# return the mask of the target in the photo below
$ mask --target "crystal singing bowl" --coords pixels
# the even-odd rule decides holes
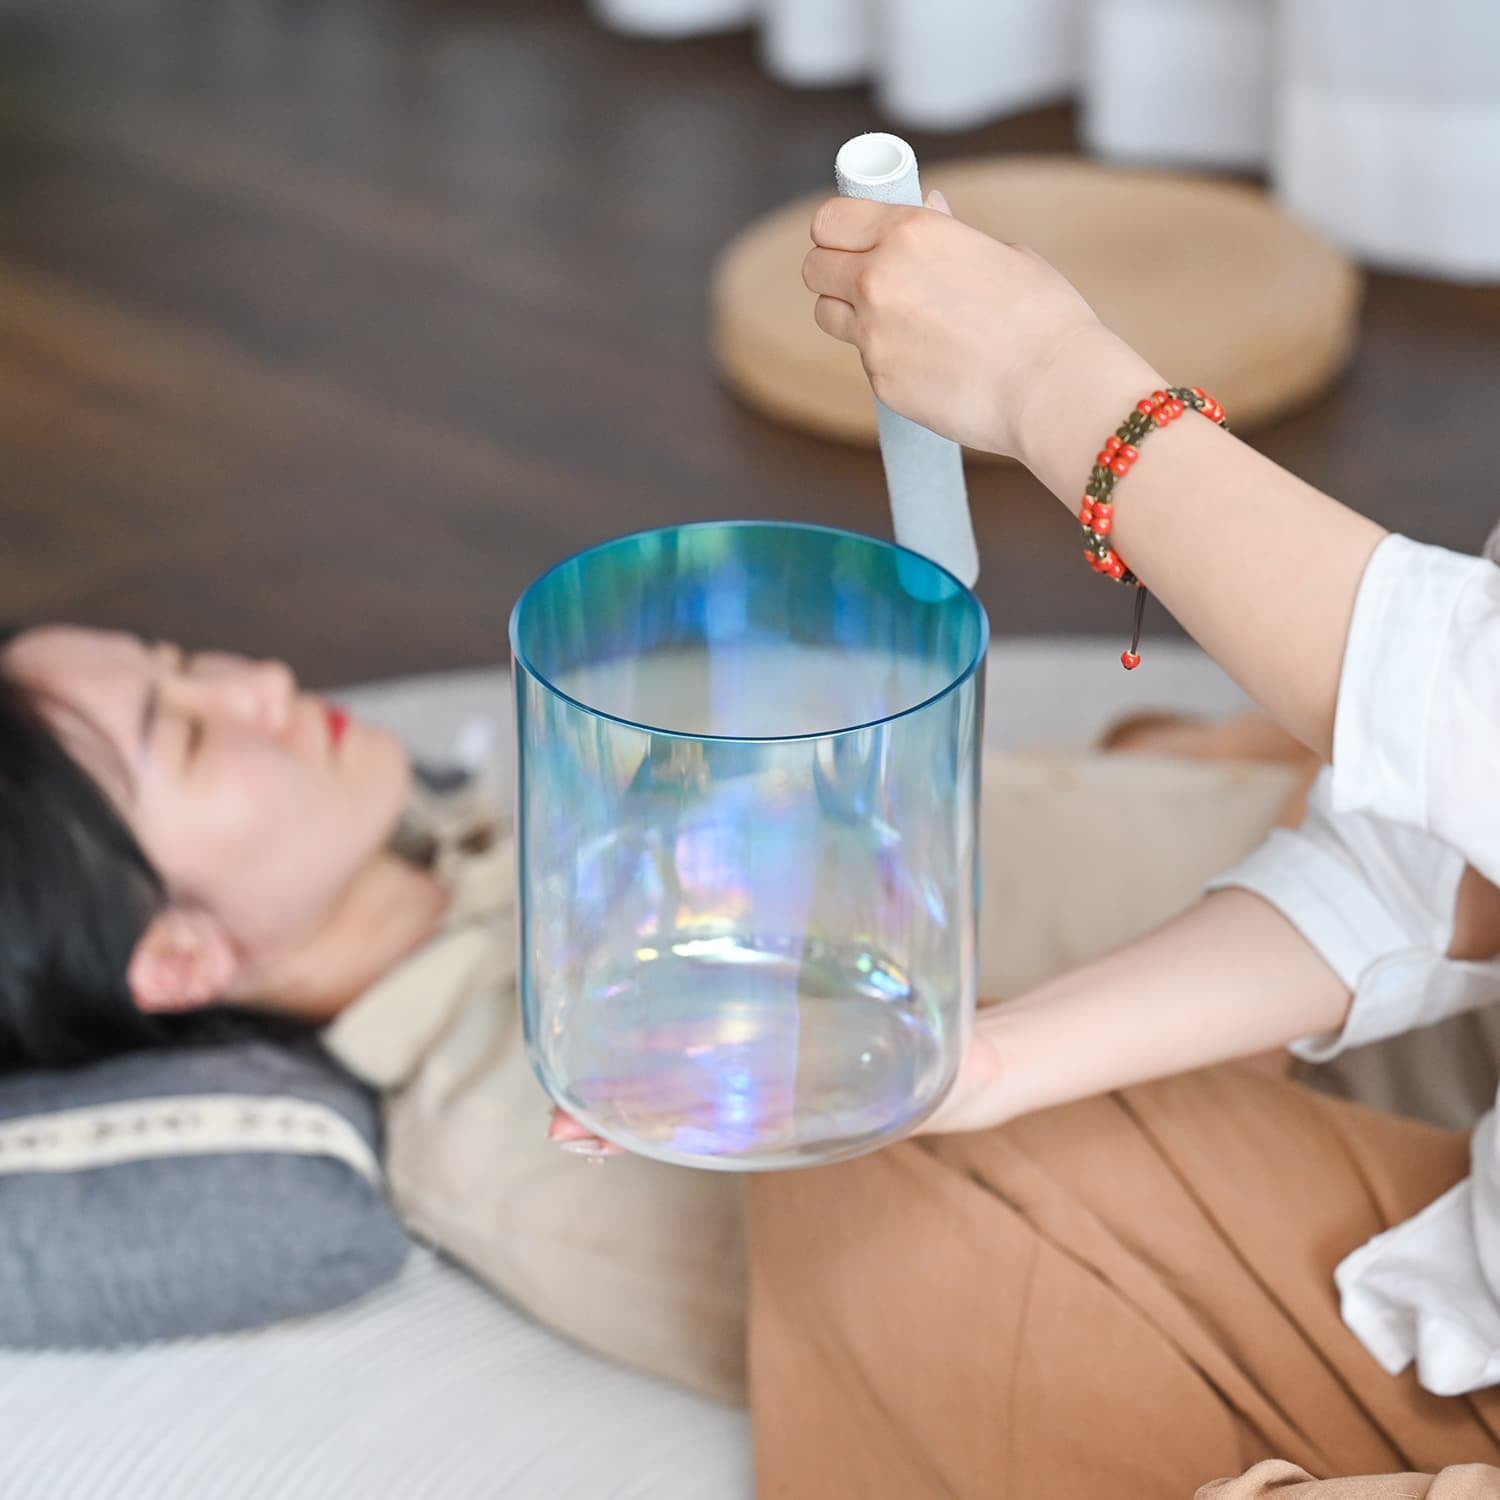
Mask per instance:
[[[936,1107],[954,1079],[972,1016],[976,976],[977,820],[987,618],[975,595],[933,562],[877,539],[807,525],[711,522],[628,536],[572,557],[530,585],[510,620],[519,743],[518,833],[521,996],[531,1063],[556,1103],[599,1135],[643,1156],[699,1167],[749,1171],[817,1164],[856,1155],[904,1135]]]

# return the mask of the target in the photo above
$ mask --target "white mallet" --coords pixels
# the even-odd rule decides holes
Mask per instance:
[[[879,442],[887,481],[895,535],[898,543],[939,563],[971,587],[978,578],[979,562],[959,445],[899,415],[877,400]],[[923,205],[916,156],[908,142],[888,133],[868,133],[849,140],[838,153],[834,170],[840,196],[911,206]]]

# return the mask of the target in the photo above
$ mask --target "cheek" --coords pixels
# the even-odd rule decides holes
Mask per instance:
[[[253,883],[266,868],[268,854],[274,851],[276,826],[284,821],[254,795],[249,786],[232,784],[216,786],[212,796],[184,789],[158,799],[146,809],[142,839],[173,893],[200,903],[218,913],[227,895],[243,885]]]
[[[186,795],[180,800],[182,814],[176,847],[185,868],[210,877],[236,872],[251,876],[277,845],[285,829],[294,824],[295,807],[275,780],[244,773],[212,779],[212,792]]]
[[[343,853],[331,800],[306,778],[271,760],[242,757],[227,774],[210,775],[207,768],[196,786],[156,801],[142,838],[173,892],[203,904],[248,945],[275,940],[321,916],[354,871]]]
[[[173,893],[199,902],[217,915],[247,947],[276,942],[319,922],[371,857],[384,847],[410,796],[409,767],[398,741],[367,728],[347,742],[348,754],[339,764],[318,768],[269,747],[240,746],[203,766],[185,781],[165,781],[142,799],[142,841]]]

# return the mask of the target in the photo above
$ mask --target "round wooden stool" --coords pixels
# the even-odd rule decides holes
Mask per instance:
[[[1118,170],[1068,158],[1019,158],[937,164],[927,170],[925,187],[941,187],[959,218],[999,238],[1032,246],[1077,286],[1105,323],[1141,352],[1171,382],[1203,386],[1221,400],[1236,431],[1243,431],[1312,399],[1335,378],[1353,348],[1362,281],[1349,261],[1275,208],[1261,191],[1209,179]],[[820,333],[812,319],[812,298],[800,280],[816,196],[794,202],[749,227],[723,252],[715,273],[714,338],[716,357],[727,382],[748,403],[775,418],[838,440],[875,444],[873,399],[856,350]]]

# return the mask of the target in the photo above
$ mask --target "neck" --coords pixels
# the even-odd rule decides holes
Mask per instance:
[[[312,1022],[328,1022],[437,931],[449,900],[449,890],[438,877],[384,852],[366,866],[315,933],[246,971],[229,1000],[254,1002],[257,1008]]]

